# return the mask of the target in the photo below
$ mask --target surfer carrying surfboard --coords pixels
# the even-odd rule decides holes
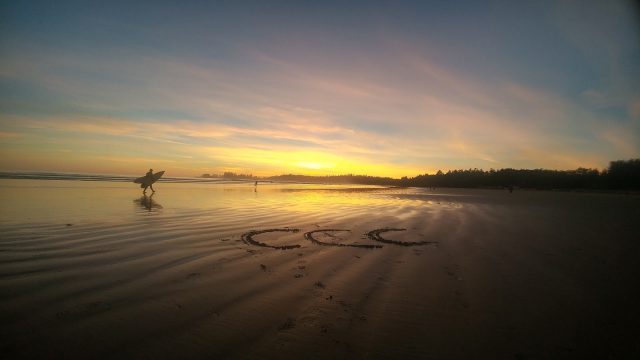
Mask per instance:
[[[155,192],[152,185],[154,181],[153,170],[154,169],[149,169],[145,176],[147,181],[144,185],[149,184],[146,186],[144,186],[143,194],[144,192],[146,195],[147,186],[151,188],[152,192]]]
[[[163,175],[165,171],[161,171],[156,173],[153,173],[153,169],[149,169],[145,176],[140,177],[135,179],[133,182],[141,185],[139,186],[144,189],[142,194],[146,194],[146,191],[149,186],[153,192],[155,193],[155,189],[154,191],[152,184],[159,180]]]

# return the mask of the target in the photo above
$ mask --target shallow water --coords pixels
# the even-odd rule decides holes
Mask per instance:
[[[323,214],[334,211],[348,212],[363,209],[394,207],[417,203],[415,198],[400,196],[422,195],[433,196],[422,189],[387,189],[378,187],[335,185],[261,183],[256,187],[251,183],[200,183],[162,182],[155,184],[156,194],[149,191],[145,197],[135,184],[122,182],[98,181],[0,179],[0,223],[68,223],[134,220],[147,216],[172,216],[204,211],[212,215],[224,214],[238,218],[250,219],[267,215],[273,211],[279,216],[286,212],[295,215],[307,213]]]

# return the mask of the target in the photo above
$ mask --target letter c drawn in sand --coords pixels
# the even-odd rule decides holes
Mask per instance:
[[[406,242],[400,241],[387,239],[383,238],[380,234],[384,232],[395,231],[407,231],[403,228],[381,228],[383,229],[378,229],[367,232],[367,236],[372,240],[392,244],[403,246],[412,246],[432,244],[436,244],[439,242],[433,241]]]
[[[350,244],[334,243],[322,242],[314,238],[313,234],[318,232],[327,234],[329,232],[349,232],[352,230],[338,229],[322,229],[310,231],[304,234],[305,239],[306,239],[317,245],[326,246],[351,247],[372,249],[377,248],[381,248],[384,246],[380,245],[358,244]]]
[[[291,228],[280,228],[278,229],[254,230],[248,232],[242,235],[242,241],[248,244],[282,250],[287,250],[291,249],[300,248],[302,245],[291,245],[275,246],[260,242],[253,239],[253,236],[264,233],[273,232],[291,232],[296,233],[300,231],[299,229]]]

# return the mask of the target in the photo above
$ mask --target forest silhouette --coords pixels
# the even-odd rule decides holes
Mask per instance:
[[[439,171],[435,174],[425,174],[412,177],[393,178],[351,174],[345,175],[312,176],[292,174],[264,177],[227,172],[220,176],[216,175],[204,174],[203,177],[218,177],[232,179],[249,179],[277,181],[306,182],[315,182],[335,184],[353,184],[399,186],[473,188],[481,187],[490,188],[507,188],[556,189],[570,190],[574,189],[597,190],[640,190],[640,159],[635,159],[611,161],[607,169],[600,171],[596,169],[580,168],[573,170],[523,169],[506,168],[497,170],[493,169],[487,170],[478,169],[452,170],[445,172]]]

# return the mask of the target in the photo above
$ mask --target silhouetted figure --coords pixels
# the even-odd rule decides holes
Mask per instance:
[[[509,185],[508,188],[509,192],[512,193],[514,189],[514,186],[513,185]]]
[[[149,169],[145,176],[148,180],[148,186],[144,186],[143,194],[146,194],[147,187],[150,187],[153,193],[155,193],[155,189],[154,191],[152,184],[153,180],[153,169]]]
[[[254,186],[254,192],[257,192],[257,187],[258,183],[259,182],[255,181]]]
[[[149,171],[143,176],[134,179],[133,182],[140,185],[143,190],[143,194],[146,194],[147,187],[151,187],[152,192],[156,193],[154,188],[153,188],[152,184],[160,179],[164,175],[165,171],[161,171],[154,173],[153,169],[149,169]]]

